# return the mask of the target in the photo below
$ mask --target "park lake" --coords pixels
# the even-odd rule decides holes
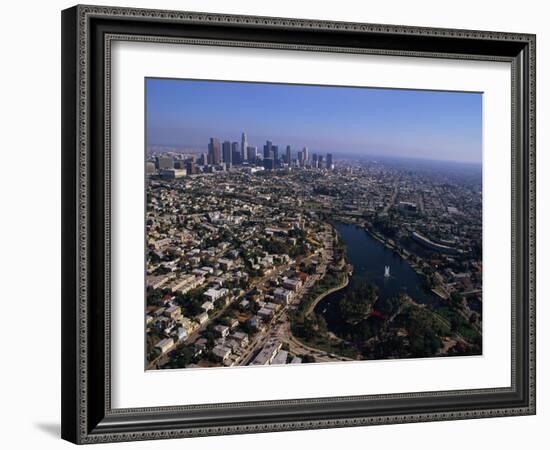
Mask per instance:
[[[441,305],[442,300],[427,288],[422,279],[406,260],[372,236],[363,228],[356,225],[336,222],[334,226],[346,248],[346,259],[353,267],[353,273],[349,280],[349,284],[345,288],[328,295],[315,306],[315,313],[323,316],[327,323],[328,329],[337,335],[341,335],[348,325],[340,318],[338,304],[345,294],[367,282],[378,289],[378,302],[382,303],[401,294],[406,294],[419,304],[424,304],[436,308]],[[389,267],[389,276],[385,276],[385,267]]]

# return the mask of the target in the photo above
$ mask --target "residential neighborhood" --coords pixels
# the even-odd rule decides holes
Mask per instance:
[[[432,350],[434,354],[470,353],[477,351],[481,329],[481,198],[474,195],[475,189],[450,176],[426,171],[412,171],[394,164],[340,160],[327,155],[327,162],[303,149],[295,160],[289,154],[265,165],[262,158],[245,162],[224,161],[217,153],[212,139],[208,155],[149,153],[147,163],[151,166],[147,179],[146,246],[146,369],[279,365],[364,359],[381,352],[376,335],[358,345],[351,343],[355,331],[346,332],[330,311],[331,296],[355,288],[353,270],[338,223],[358,227],[373,241],[405,262],[423,288],[418,298],[402,291],[395,295],[408,305],[436,301],[447,302],[437,315],[441,327]],[[375,295],[372,300],[379,308],[369,306],[366,321],[382,316],[385,299]],[[400,326],[391,331],[401,339],[409,339],[407,327]],[[178,176],[166,175],[169,170],[179,170]],[[388,278],[393,267],[386,268]]]

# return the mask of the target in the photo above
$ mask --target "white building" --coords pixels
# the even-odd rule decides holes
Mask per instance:
[[[249,338],[247,334],[243,332],[235,332],[231,335],[231,339],[239,343],[241,347],[245,347],[247,346],[249,342]]]
[[[178,320],[179,323],[182,327],[186,329],[188,333],[191,333],[194,328],[194,325],[192,321],[188,318],[184,316],[181,316]]]
[[[222,325],[216,325],[214,328],[215,332],[223,338],[227,337],[229,334],[229,327]]]
[[[180,341],[187,339],[188,335],[188,331],[184,328],[183,327],[179,327],[176,331],[176,335],[179,342]]]
[[[163,314],[167,317],[168,317],[172,319],[177,319],[180,315],[181,317],[181,307],[177,306],[178,305],[174,305],[169,307],[165,310]]]
[[[274,292],[274,299],[275,301],[284,305],[288,305],[292,298],[292,292],[288,290],[281,288],[276,288]]]
[[[285,278],[283,281],[283,285],[285,288],[295,292],[299,290],[302,286],[302,282],[300,280]]]
[[[203,313],[202,313],[197,316],[196,317],[197,322],[201,325],[202,325],[208,321],[209,319],[209,317],[207,313],[205,312]]]
[[[275,310],[264,307],[262,307],[257,313],[258,316],[263,319],[266,320],[270,319],[273,315]]]
[[[273,365],[282,365],[286,364],[287,359],[288,355],[288,352],[284,350],[280,350],[273,359],[271,363]]]
[[[192,271],[192,275],[193,274],[199,277],[205,277],[205,276],[210,274],[210,272],[202,269],[197,268]]]
[[[225,269],[226,271],[232,268],[234,263],[232,262],[234,261],[224,258],[220,258],[218,261],[218,262],[224,271]]]
[[[282,345],[282,343],[274,340],[270,340],[262,349],[251,363],[251,365],[269,365],[272,361],[275,356],[280,349]]]
[[[186,274],[179,279],[174,282],[171,286],[172,292],[180,291],[183,294],[185,294],[191,290],[196,288],[200,286],[206,282],[204,276],[200,275],[199,276],[190,274]]]
[[[231,353],[231,349],[227,347],[221,345],[217,345],[212,349],[212,353],[216,359],[217,359],[223,362],[229,357]]]
[[[173,339],[169,338],[166,338],[158,342],[155,346],[156,348],[160,349],[162,353],[166,353],[168,351],[173,347],[174,343]]]
[[[207,312],[213,309],[214,309],[214,304],[211,302],[213,301],[206,301],[201,305],[201,309],[203,309],[203,311]]]
[[[214,302],[220,298],[227,293],[227,289],[220,289],[210,288],[203,294],[205,298],[207,298],[209,301]]]

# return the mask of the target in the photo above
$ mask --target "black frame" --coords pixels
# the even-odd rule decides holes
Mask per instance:
[[[62,438],[77,443],[86,443],[317,428],[535,414],[535,35],[366,24],[89,6],[76,6],[62,12]],[[129,40],[320,51],[505,61],[512,63],[512,324],[512,385],[508,388],[405,394],[308,399],[117,410],[110,407],[110,252],[110,43],[114,40]]]

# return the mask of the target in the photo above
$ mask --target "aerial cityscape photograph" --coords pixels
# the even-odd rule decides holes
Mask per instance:
[[[281,365],[482,355],[482,93],[317,85],[146,78],[145,187],[145,370]]]

